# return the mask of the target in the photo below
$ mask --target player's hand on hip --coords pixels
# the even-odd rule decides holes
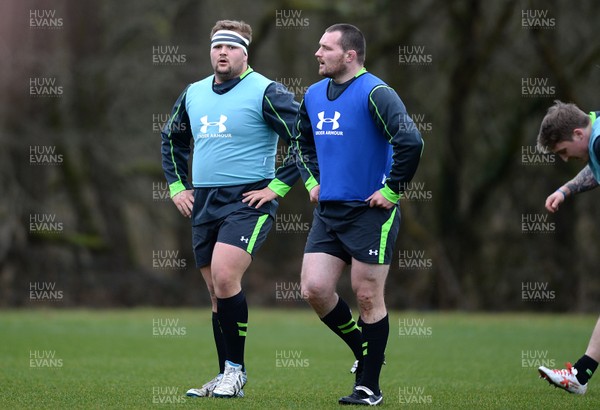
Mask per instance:
[[[391,209],[396,204],[383,197],[383,196],[379,190],[378,190],[368,197],[365,201],[368,202],[370,207],[378,207],[386,209]]]
[[[318,203],[319,199],[320,189],[320,185],[315,185],[317,186],[313,187],[309,193],[309,198],[311,203]]]
[[[560,191],[558,190],[548,196],[545,203],[545,207],[548,211],[552,213],[556,212],[559,208],[560,204],[561,204],[565,201],[565,195]]]
[[[252,206],[256,203],[255,208],[260,208],[264,204],[273,200],[280,196],[267,187],[262,189],[246,192],[242,194],[244,198],[242,202],[246,203],[250,206]]]
[[[178,193],[172,197],[172,200],[182,215],[189,218],[191,217],[194,200],[193,190],[185,190]]]

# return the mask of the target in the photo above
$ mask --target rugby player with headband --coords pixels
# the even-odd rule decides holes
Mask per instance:
[[[230,30],[219,30],[215,32],[211,39],[211,47],[215,45],[226,45],[243,48],[242,49],[245,55],[249,55],[248,54],[247,46],[248,48],[250,41],[241,35],[234,31]]]
[[[170,119],[162,131],[162,164],[173,202],[181,213],[192,220],[192,243],[196,263],[206,283],[212,304],[212,326],[219,368],[217,376],[201,387],[188,390],[187,395],[193,397],[241,397],[247,378],[244,359],[245,341],[248,328],[248,306],[241,285],[241,280],[253,257],[264,242],[272,226],[278,204],[277,198],[285,195],[299,178],[299,172],[290,154],[277,170],[275,166],[278,136],[289,144],[298,104],[291,93],[281,84],[273,81],[254,71],[248,64],[248,48],[252,38],[252,27],[241,21],[221,20],[212,28],[210,56],[213,74],[186,87],[175,103]],[[193,145],[191,179],[188,170],[188,160]]]

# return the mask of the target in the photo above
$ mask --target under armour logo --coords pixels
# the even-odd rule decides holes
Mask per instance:
[[[249,242],[249,238],[247,238],[243,236],[241,236],[240,241],[245,242],[247,245]]]
[[[339,128],[339,125],[338,120],[341,116],[341,114],[337,111],[334,112],[334,117],[332,118],[325,118],[325,113],[326,112],[322,111],[317,114],[319,120],[320,120],[316,126],[319,130],[322,130],[323,124],[324,123],[332,123],[332,130],[335,130]]]
[[[369,249],[369,254],[370,256],[374,255],[377,256],[378,254],[378,250],[375,250]]]
[[[218,132],[221,133],[225,132],[227,128],[226,129],[225,122],[227,121],[227,117],[224,115],[220,115],[220,118],[218,122],[208,122],[208,116],[206,115],[202,117],[201,116],[200,120],[203,124],[199,131],[203,134],[206,134],[209,126],[217,126],[219,127]]]

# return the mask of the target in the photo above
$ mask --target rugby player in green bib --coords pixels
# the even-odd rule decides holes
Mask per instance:
[[[289,143],[298,105],[293,96],[282,84],[273,81],[254,71],[248,64],[248,50],[252,37],[252,28],[244,22],[224,20],[217,22],[211,32],[210,58],[214,74],[187,86],[175,103],[171,117],[162,132],[162,164],[173,202],[181,213],[192,220],[192,240],[195,259],[207,285],[212,303],[212,327],[218,358],[219,370],[216,376],[201,387],[188,390],[187,395],[193,397],[241,397],[247,378],[244,360],[245,341],[248,328],[248,305],[240,283],[243,275],[271,229],[278,203],[276,198],[284,196],[299,177],[297,166],[291,161],[274,171],[278,137]],[[187,169],[193,140],[191,180]]]

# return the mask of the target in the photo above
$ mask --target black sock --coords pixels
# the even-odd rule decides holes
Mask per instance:
[[[577,361],[573,367],[577,369],[577,373],[576,377],[581,385],[587,384],[588,381],[592,376],[598,366],[598,362],[586,355],[584,355]]]
[[[357,325],[358,327],[361,332],[361,358],[359,361],[356,373],[356,385],[361,385],[360,383],[361,381],[364,364],[363,347],[363,342],[362,329],[364,325],[364,323],[361,317],[359,316],[357,321]]]
[[[352,317],[352,314],[350,309],[346,302],[339,298],[338,302],[332,311],[325,316],[321,320],[349,346],[357,360],[361,363],[362,361],[362,338],[360,330]]]
[[[244,352],[246,335],[248,323],[248,308],[244,292],[240,291],[238,294],[229,298],[217,298],[217,312],[220,325],[224,338],[226,349],[226,359],[234,363],[244,365]]]
[[[219,373],[224,373],[224,363],[226,359],[226,349],[225,340],[219,323],[218,316],[217,312],[212,312],[212,323],[213,333],[219,364]]]
[[[360,384],[372,390],[374,394],[380,394],[379,383],[379,378],[384,359],[387,342],[389,334],[389,325],[388,314],[384,318],[377,322],[372,324],[363,323],[362,326],[364,363],[362,378]]]

